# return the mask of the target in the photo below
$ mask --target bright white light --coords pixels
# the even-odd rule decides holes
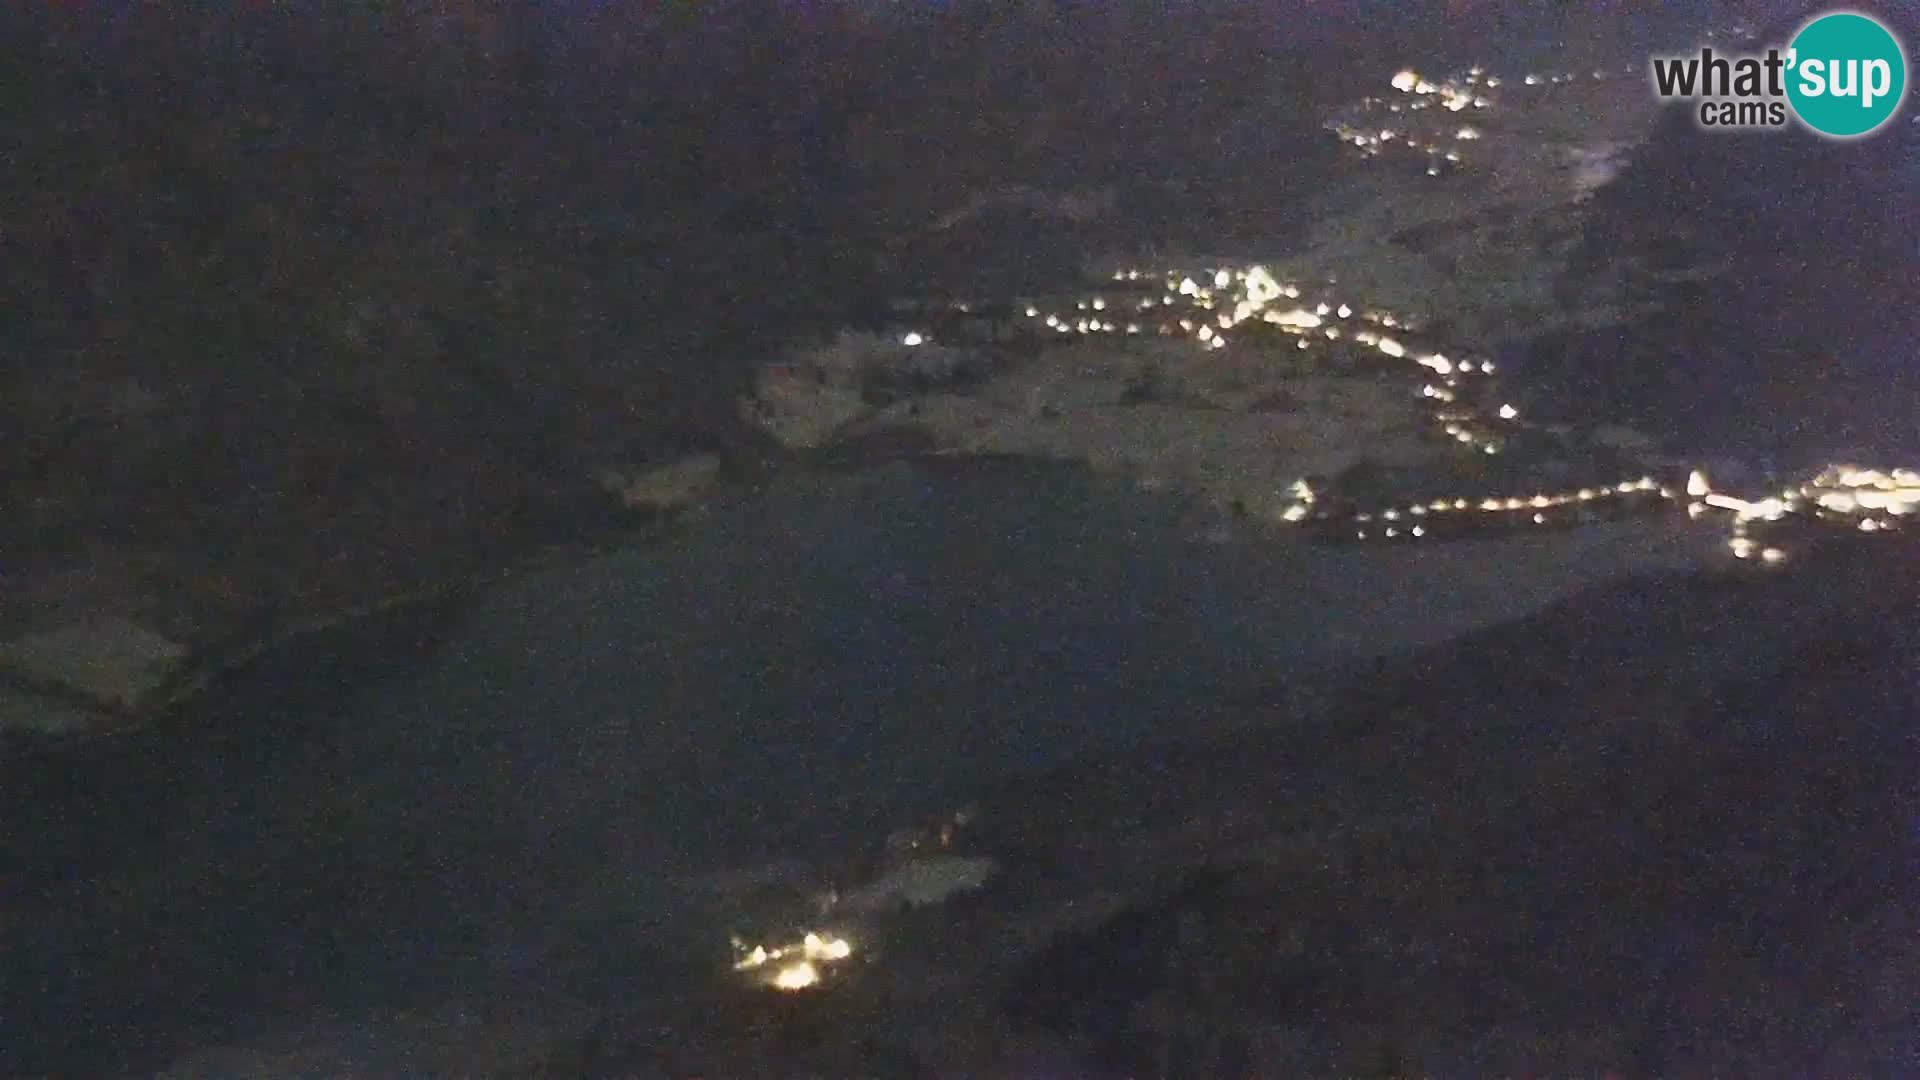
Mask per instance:
[[[1035,308],[1030,306],[1025,309],[1025,316],[1029,318],[1038,317],[1038,310]]]
[[[1462,126],[1456,133],[1456,139],[1463,141],[1475,141],[1481,139],[1481,135],[1477,128],[1469,126]]]
[[[796,991],[812,987],[820,981],[819,970],[810,961],[800,961],[783,967],[774,977],[772,984],[775,988],[785,991]]]
[[[1347,304],[1342,304],[1336,309],[1336,314],[1343,319],[1350,317],[1352,314],[1352,310]]]
[[[1092,303],[1093,310],[1102,311],[1106,309],[1106,301],[1102,298],[1095,298]]]
[[[1708,479],[1702,470],[1696,469],[1690,472],[1686,489],[1689,496],[1697,498],[1707,495],[1711,490]]]
[[[803,940],[803,952],[807,958],[834,961],[846,959],[852,952],[851,944],[846,939],[830,936],[824,937],[816,933],[807,933]]]
[[[1246,283],[1247,303],[1256,307],[1263,306],[1284,293],[1284,289],[1263,266],[1255,266],[1247,272]]]
[[[1782,549],[1771,547],[1761,550],[1761,556],[1764,562],[1771,564],[1776,564],[1784,561],[1786,554]]]
[[[911,332],[902,337],[902,343],[907,346],[917,346],[922,344],[924,340],[923,336],[917,332]]]
[[[1543,524],[1546,519],[1544,515],[1536,512],[1532,517],[1533,522],[1536,524]]]
[[[1509,420],[1517,419],[1518,411],[1512,404],[1503,404],[1499,410],[1500,419]]]
[[[1320,317],[1302,308],[1296,308],[1285,312],[1266,311],[1261,318],[1271,325],[1304,329],[1313,329],[1322,326],[1322,321]]]
[[[1391,357],[1400,358],[1406,355],[1404,347],[1394,339],[1382,337],[1378,342],[1376,347],[1382,353]]]
[[[1223,269],[1217,271],[1214,277],[1214,282],[1215,288],[1222,289],[1228,288],[1232,282],[1232,276],[1227,270]]]
[[[1403,70],[1394,75],[1390,84],[1397,90],[1404,92],[1411,91],[1420,81],[1418,75],[1410,70]]]

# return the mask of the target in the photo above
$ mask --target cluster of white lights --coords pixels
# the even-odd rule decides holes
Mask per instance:
[[[1822,511],[1879,522],[1877,528],[1895,528],[1894,519],[1920,514],[1920,471],[1902,468],[1883,470],[1847,465],[1833,465],[1791,494],[1803,499],[1811,499]]]
[[[1440,176],[1443,163],[1461,163],[1464,154],[1455,144],[1476,141],[1484,137],[1478,126],[1441,122],[1455,114],[1497,111],[1501,102],[1487,95],[1510,81],[1477,66],[1435,81],[1412,69],[1402,69],[1388,80],[1393,93],[1368,97],[1346,109],[1327,125],[1343,143],[1353,145],[1363,157],[1374,158],[1389,150],[1414,152],[1425,156],[1428,176]],[[1579,73],[1563,72],[1545,74],[1529,73],[1517,81],[1526,88],[1572,84],[1586,76]],[[1612,77],[1608,71],[1596,70],[1589,72],[1591,80],[1604,81]],[[1621,73],[1632,76],[1636,69],[1627,66]]]
[[[1130,268],[1113,271],[1113,281],[1160,283],[1162,294],[1126,300],[1093,294],[1075,299],[1072,319],[1027,303],[1023,312],[1059,335],[1109,333],[1177,335],[1189,337],[1204,351],[1227,348],[1231,331],[1252,320],[1294,336],[1298,351],[1347,338],[1392,360],[1409,360],[1431,374],[1419,393],[1436,404],[1435,422],[1465,448],[1489,455],[1498,454],[1505,443],[1497,425],[1467,408],[1457,406],[1462,376],[1495,373],[1492,361],[1455,358],[1410,347],[1393,333],[1415,329],[1391,311],[1372,309],[1362,312],[1335,297],[1307,303],[1298,283],[1280,281],[1262,265],[1191,270],[1178,268],[1156,272]],[[1129,306],[1161,314],[1161,321],[1146,327],[1137,322],[1120,323],[1102,316],[1112,308]],[[1511,404],[1498,410],[1498,420],[1513,423],[1519,414]]]
[[[1495,372],[1492,361],[1453,357],[1412,347],[1395,334],[1417,330],[1391,311],[1358,308],[1335,297],[1310,302],[1297,283],[1280,281],[1262,265],[1154,271],[1126,268],[1112,272],[1114,282],[1141,283],[1159,295],[1116,297],[1093,294],[1074,299],[1071,315],[1047,311],[1037,303],[1022,304],[1021,311],[1057,334],[1142,333],[1141,322],[1123,323],[1104,317],[1118,307],[1159,314],[1144,330],[1189,338],[1205,351],[1226,348],[1230,332],[1252,320],[1292,336],[1301,351],[1346,338],[1391,360],[1406,360],[1427,375],[1419,394],[1434,403],[1434,419],[1449,438],[1483,454],[1497,454],[1504,443],[1497,421],[1460,402],[1462,378]],[[1443,500],[1381,513],[1413,517],[1473,510],[1503,513],[1525,509],[1540,523],[1547,521],[1542,509],[1660,489],[1649,477],[1608,488],[1595,488],[1529,498]],[[1313,493],[1301,483],[1280,515],[1282,521],[1301,522],[1313,516]],[[1496,410],[1498,422],[1517,422],[1518,409],[1505,403]],[[1426,536],[1425,526],[1413,525],[1407,535]],[[1388,535],[1398,536],[1401,527],[1393,526]],[[1373,515],[1361,514],[1357,520],[1370,521]]]
[[[1379,525],[1384,538],[1425,537],[1428,529],[1420,522],[1444,515],[1486,514],[1491,515],[1526,515],[1533,524],[1545,525],[1549,519],[1544,511],[1561,507],[1608,501],[1641,494],[1656,493],[1663,498],[1671,498],[1674,493],[1660,485],[1650,476],[1608,486],[1584,488],[1555,494],[1539,493],[1527,498],[1520,496],[1441,499],[1381,510],[1354,513],[1351,520],[1358,525]],[[1297,502],[1282,516],[1287,521],[1303,521],[1310,515],[1310,502],[1303,505]],[[1368,529],[1358,529],[1355,534],[1357,539],[1369,539]]]
[[[1279,282],[1265,267],[1256,265],[1242,268],[1215,268],[1197,272],[1173,270],[1158,273],[1133,269],[1114,271],[1114,280],[1130,282],[1161,280],[1165,286],[1163,295],[1122,300],[1096,295],[1075,300],[1075,317],[1045,311],[1035,304],[1023,304],[1024,317],[1041,320],[1055,334],[1142,333],[1190,336],[1204,350],[1222,349],[1230,343],[1227,332],[1252,319],[1302,335],[1298,348],[1309,349],[1308,332],[1323,340],[1340,340],[1343,331],[1335,322],[1356,316],[1350,304],[1329,302],[1281,307],[1280,300],[1298,300],[1303,295],[1299,284]],[[1122,306],[1139,313],[1159,313],[1152,323],[1118,321],[1103,316]],[[1369,312],[1364,318],[1389,328],[1404,325],[1390,313]],[[1406,355],[1391,338],[1380,349],[1389,356]],[[1376,344],[1378,335],[1367,335],[1364,343]]]
[[[1433,96],[1445,110],[1457,112],[1470,108],[1487,108],[1492,102],[1476,93],[1476,85],[1483,76],[1479,68],[1469,70],[1464,77],[1448,80],[1436,85],[1412,70],[1403,70],[1395,74],[1389,84],[1399,92],[1420,97]],[[1415,109],[1426,108],[1427,102],[1415,102]]]
[[[1478,66],[1435,83],[1412,69],[1399,71],[1389,82],[1395,93],[1386,97],[1369,97],[1328,124],[1342,142],[1353,145],[1364,157],[1373,158],[1390,148],[1425,155],[1428,175],[1439,176],[1442,164],[1458,164],[1465,158],[1455,143],[1474,141],[1482,137],[1478,127],[1457,124],[1449,131],[1446,126],[1417,122],[1395,127],[1397,121],[1380,117],[1378,113],[1404,114],[1409,122],[1417,119],[1409,114],[1431,111],[1432,116],[1487,110],[1496,104],[1485,92],[1501,85],[1501,80]]]
[[[1789,514],[1834,515],[1877,522],[1869,531],[1897,527],[1897,519],[1920,513],[1920,471],[1905,469],[1882,470],[1834,464],[1808,481],[1774,496],[1750,500],[1713,491],[1705,474],[1697,470],[1689,477],[1688,494],[1696,500],[1690,510],[1697,517],[1709,507],[1733,512],[1737,524],[1758,520],[1777,521]]]
[[[1769,566],[1786,561],[1785,550],[1763,545],[1749,534],[1754,522],[1776,522],[1790,515],[1816,521],[1839,519],[1866,533],[1900,531],[1904,518],[1920,513],[1920,471],[1900,468],[1885,470],[1833,464],[1806,482],[1776,495],[1750,500],[1714,491],[1705,473],[1695,469],[1688,481],[1689,515],[1697,518],[1713,508],[1730,512],[1733,520],[1728,546],[1735,559],[1758,559]]]
[[[737,938],[732,941],[736,957],[733,967],[735,971],[750,974],[760,984],[783,991],[801,991],[820,985],[833,966],[850,958],[853,952],[852,944],[844,937],[808,931],[800,940],[772,947],[760,943],[749,947]]]
[[[1581,80],[1583,74],[1570,72],[1544,74],[1528,73],[1522,78],[1523,85],[1530,87],[1553,85],[1567,85]],[[1595,69],[1585,73],[1585,77],[1593,81],[1607,81],[1611,76],[1607,70]],[[1621,76],[1631,76],[1637,73],[1638,69],[1630,66],[1619,69]]]
[[[1735,558],[1744,560],[1751,559],[1757,554],[1763,564],[1776,565],[1785,561],[1787,555],[1783,549],[1771,546],[1763,546],[1746,534],[1744,523],[1737,527],[1735,535],[1729,540],[1729,549]]]

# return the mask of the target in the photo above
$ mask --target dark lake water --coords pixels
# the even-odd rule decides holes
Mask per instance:
[[[1334,664],[1413,647],[1533,610],[1586,584],[1691,561],[1694,541],[1661,526],[1624,523],[1568,535],[1405,549],[1328,549],[1211,521],[1188,506],[1064,468],[1009,464],[955,468],[895,466],[863,474],[791,481],[755,498],[716,508],[659,542],[525,575],[489,590],[425,628],[358,629],[302,644],[211,694],[188,732],[129,744],[20,779],[9,793],[20,880],[59,913],[37,923],[9,976],[20,1016],[43,1019],[39,1065],[165,1044],[187,1027],[202,1041],[230,1037],[236,1018],[326,1007],[377,1008],[424,993],[453,967],[491,968],[603,926],[639,971],[674,959],[650,934],[687,906],[687,882],[724,868],[863,849],[900,822],[1010,776],[1212,724],[1229,698]]]

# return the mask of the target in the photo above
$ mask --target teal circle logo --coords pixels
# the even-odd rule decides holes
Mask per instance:
[[[1842,11],[1821,16],[1805,25],[1789,46],[1786,94],[1792,107],[1802,121],[1815,131],[1834,138],[1851,138],[1875,131],[1897,112],[1906,93],[1907,65],[1904,49],[1891,31],[1871,17]]]

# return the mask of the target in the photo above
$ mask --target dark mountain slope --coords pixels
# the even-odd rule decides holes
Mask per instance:
[[[1910,300],[1920,288],[1920,128],[1910,101],[1888,126],[1870,136],[1846,142],[1822,139],[1794,123],[1784,130],[1729,132],[1700,129],[1686,106],[1678,105],[1618,179],[1598,193],[1586,227],[1586,255],[1596,266],[1625,255],[1642,256],[1658,267],[1722,266],[1725,272],[1708,284],[1673,286],[1681,298],[1668,313],[1636,325],[1545,340],[1526,359],[1526,376],[1539,381],[1543,408],[1559,402],[1646,426],[1686,448],[1799,463],[1859,448],[1880,457],[1920,455],[1920,370],[1913,362],[1920,312]],[[1920,25],[1910,4],[1866,5],[1911,41]],[[1802,20],[1779,20],[1760,33],[1761,43],[1783,44]]]
[[[1205,1072],[1246,1061],[1268,1071],[1770,1073],[1900,1072],[1916,1063],[1911,990],[1920,979],[1920,957],[1910,947],[1920,901],[1911,879],[1920,855],[1915,649],[1920,643],[1912,563],[1836,561],[1772,590],[1672,579],[1589,595],[1537,618],[1473,636],[1366,679],[1326,712],[1322,726],[1255,733],[1212,748],[1170,746],[1096,770],[1068,770],[1022,795],[1015,844],[1037,861],[1066,863],[1061,879],[1149,880],[1200,860],[1211,868],[1160,900],[1051,948],[1026,968],[1008,1001],[1013,1016],[1091,1041],[1099,1062],[1120,1074],[1171,1067]]]

